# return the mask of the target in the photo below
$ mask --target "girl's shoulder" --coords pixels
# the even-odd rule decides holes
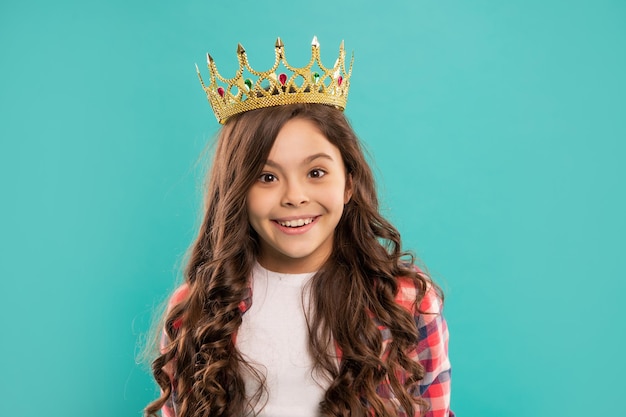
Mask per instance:
[[[442,307],[442,298],[436,287],[430,279],[418,269],[416,269],[417,273],[426,278],[426,287],[425,291],[418,287],[413,279],[406,277],[397,277],[398,289],[395,300],[399,304],[415,315],[424,314],[430,314],[437,315],[441,313]]]
[[[166,314],[170,314],[169,313],[175,306],[183,301],[188,297],[189,293],[189,287],[187,283],[184,283],[178,287],[172,294],[169,299],[167,307]],[[182,323],[182,318],[178,317],[173,323],[173,327],[177,330],[181,327]]]
[[[168,310],[170,310],[176,305],[183,301],[189,294],[189,287],[187,283],[184,283],[178,287],[172,294],[169,299],[168,306]]]

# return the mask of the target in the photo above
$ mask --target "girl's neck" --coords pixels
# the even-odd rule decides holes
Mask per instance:
[[[260,266],[269,271],[281,274],[297,274],[316,273],[321,267],[321,263],[302,262],[301,260],[295,259],[286,259],[279,262],[273,261],[269,261],[261,256],[256,259]]]

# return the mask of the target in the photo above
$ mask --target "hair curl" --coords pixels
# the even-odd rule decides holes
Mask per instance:
[[[326,105],[288,105],[250,111],[231,118],[221,130],[209,178],[204,218],[185,270],[185,280],[190,292],[187,297],[168,311],[165,321],[166,343],[152,365],[154,377],[162,390],[161,396],[146,407],[145,416],[154,416],[169,399],[177,404],[177,417],[241,417],[261,398],[263,380],[242,358],[234,342],[234,337],[242,321],[240,306],[248,292],[248,280],[259,249],[259,238],[248,222],[245,196],[260,174],[279,131],[286,122],[294,118],[303,118],[314,122],[329,141],[340,150],[347,172],[352,176],[352,195],[335,231],[332,254],[311,282],[311,307],[307,314],[310,350],[313,355],[316,371],[326,376],[330,384],[320,405],[320,413],[325,416],[396,416],[396,410],[389,408],[376,392],[376,386],[387,379],[404,413],[411,415],[426,403],[413,395],[417,382],[424,377],[424,367],[406,355],[418,343],[418,334],[413,315],[395,302],[399,276],[412,280],[417,290],[416,308],[431,281],[412,267],[413,256],[401,250],[400,233],[380,214],[373,175],[366,161],[358,139],[342,112]],[[245,369],[251,370],[260,383],[261,388],[251,399],[246,396],[243,374]],[[386,360],[381,359],[382,335],[371,315],[390,330],[392,336]],[[175,375],[176,398],[173,398],[171,375]],[[339,365],[336,360],[335,347],[340,349],[342,356]],[[400,381],[398,370],[408,376]]]

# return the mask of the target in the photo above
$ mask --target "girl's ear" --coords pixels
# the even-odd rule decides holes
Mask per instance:
[[[353,180],[352,176],[349,172],[346,177],[346,181],[344,195],[344,205],[347,204],[350,200],[353,194]]]

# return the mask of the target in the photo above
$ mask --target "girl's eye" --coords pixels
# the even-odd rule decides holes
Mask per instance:
[[[273,182],[277,179],[276,178],[273,174],[268,173],[264,173],[260,175],[259,180],[260,182],[267,183]]]
[[[315,169],[311,171],[310,170],[309,176],[312,178],[319,178],[323,177],[326,173],[326,172],[320,169]]]

